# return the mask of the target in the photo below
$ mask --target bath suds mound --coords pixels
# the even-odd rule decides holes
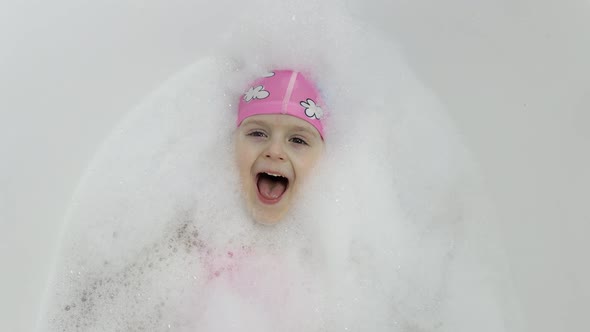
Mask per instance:
[[[40,331],[506,331],[503,277],[494,245],[487,220],[491,216],[476,185],[469,162],[437,99],[417,81],[395,46],[339,10],[336,1],[251,1],[233,6],[212,30],[224,35],[206,57],[172,78],[127,116],[105,142],[84,176],[71,208],[59,263],[50,287]],[[326,154],[290,215],[274,228],[255,224],[245,212],[233,157],[232,135],[235,128],[237,102],[253,79],[275,68],[298,69],[317,82],[326,104]]]

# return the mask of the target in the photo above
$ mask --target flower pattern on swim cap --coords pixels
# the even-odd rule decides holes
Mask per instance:
[[[264,99],[270,96],[270,94],[268,91],[264,90],[264,86],[260,85],[256,87],[250,87],[250,89],[246,92],[244,96],[244,101],[249,102],[253,99]]]
[[[323,111],[320,106],[316,105],[315,101],[309,98],[308,97],[306,101],[301,101],[299,104],[305,108],[305,114],[310,118],[312,118],[321,119],[323,115]]]

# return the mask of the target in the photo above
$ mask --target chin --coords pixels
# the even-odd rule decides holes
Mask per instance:
[[[284,212],[282,213],[270,213],[267,211],[261,211],[255,208],[254,208],[251,213],[253,218],[257,223],[270,226],[278,224],[283,218],[285,214]]]

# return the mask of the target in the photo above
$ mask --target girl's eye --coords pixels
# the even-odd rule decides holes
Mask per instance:
[[[266,134],[264,132],[260,131],[255,131],[248,133],[247,136],[258,137],[266,137]]]
[[[306,141],[298,137],[293,137],[292,139],[291,137],[291,142],[298,144],[307,145],[308,145]]]

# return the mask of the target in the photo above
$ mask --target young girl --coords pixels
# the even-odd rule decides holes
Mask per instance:
[[[237,112],[237,127],[233,138],[235,147],[236,163],[241,185],[241,195],[249,215],[259,224],[274,225],[274,232],[278,233],[286,231],[275,226],[288,215],[296,201],[301,199],[305,182],[311,175],[324,150],[323,104],[315,86],[300,72],[289,70],[274,70],[251,84],[240,100]],[[271,331],[284,329],[287,325],[303,327],[295,322],[277,324],[277,317],[288,320],[289,316],[298,312],[310,319],[314,314],[301,305],[317,302],[309,290],[313,283],[306,283],[308,289],[302,289],[292,284],[308,278],[302,268],[285,257],[285,251],[276,251],[266,247],[236,246],[231,243],[220,248],[204,244],[199,254],[201,264],[206,269],[207,279],[200,297],[207,309],[197,320],[209,330],[232,330],[231,324],[219,319],[218,314],[227,310],[228,305],[239,305],[244,301],[253,312],[239,318],[240,330],[258,330],[265,325]],[[224,298],[223,304],[216,302],[221,293]],[[276,234],[274,238],[280,238],[281,234]]]
[[[240,101],[237,119],[238,128],[235,135],[235,143],[236,157],[244,196],[249,211],[256,221],[265,224],[275,224],[289,211],[303,183],[320,157],[324,147],[322,120],[324,116],[321,101],[314,85],[298,72],[290,70],[276,70],[254,82]]]

